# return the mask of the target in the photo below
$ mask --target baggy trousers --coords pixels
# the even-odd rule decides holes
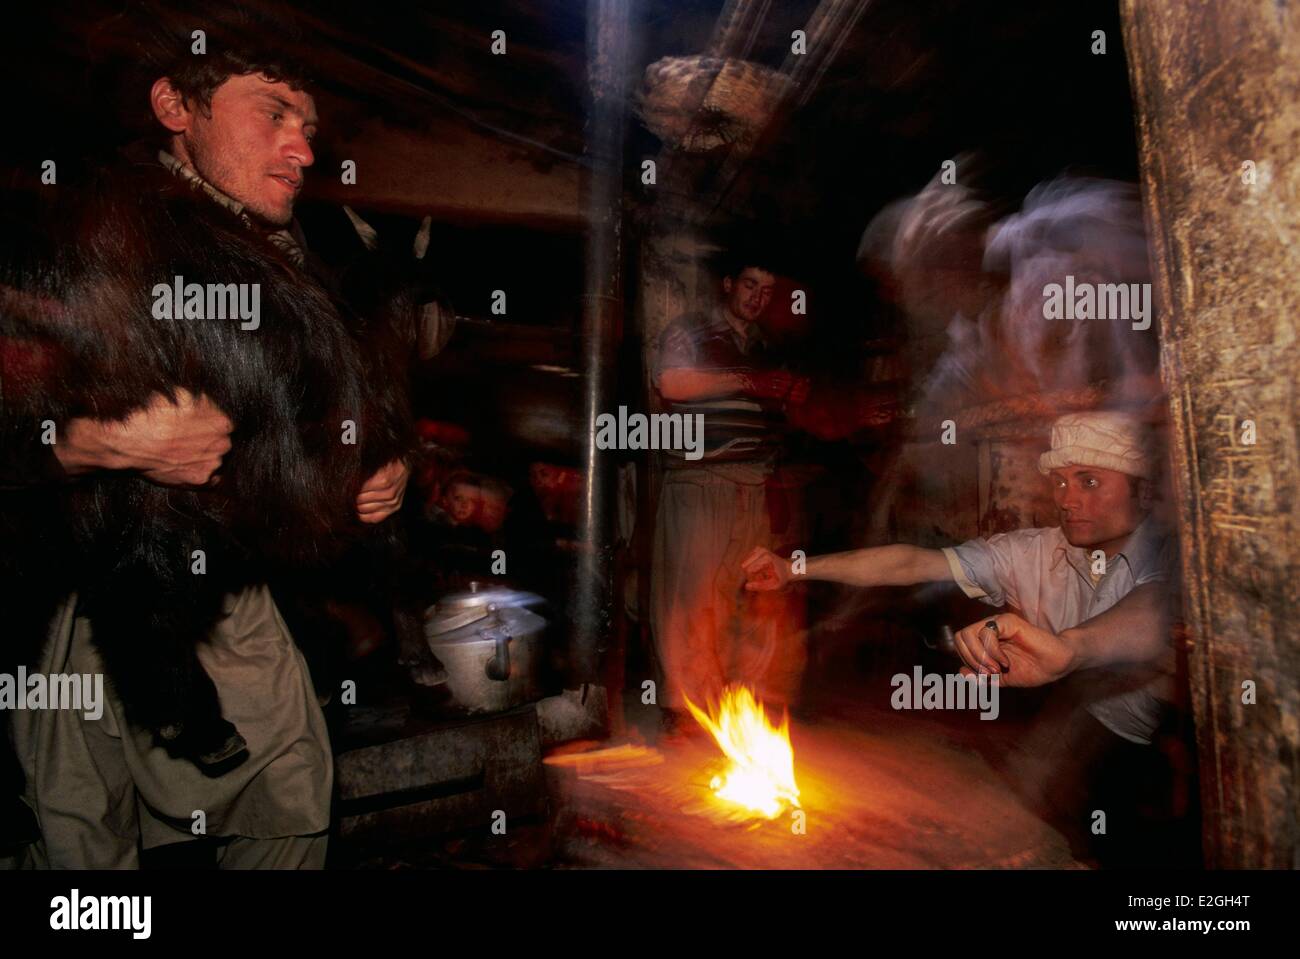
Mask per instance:
[[[771,471],[761,465],[736,463],[665,470],[656,519],[651,592],[651,622],[666,687],[658,702],[672,709],[684,709],[687,697],[699,707],[718,696],[727,684],[749,685],[763,702],[776,707],[795,705],[806,660],[806,632],[799,595],[791,591],[780,593],[747,592],[741,562],[756,545],[774,549],[781,545],[771,523],[765,486]],[[780,538],[790,539],[795,529],[782,530]]]
[[[11,735],[27,781],[24,799],[36,814],[42,839],[3,865],[13,868],[87,869],[139,868],[139,851],[202,836],[231,837],[219,847],[221,868],[321,868],[325,860],[333,769],[327,729],[304,661],[265,586],[227,597],[223,617],[197,653],[217,688],[224,716],[236,725],[248,743],[250,759],[220,778],[205,777],[189,760],[175,759],[154,743],[153,734],[129,723],[107,677],[101,718],[66,709],[20,710],[10,713]],[[40,670],[47,674],[103,674],[102,662],[91,640],[91,624],[77,613],[74,596],[56,614]]]

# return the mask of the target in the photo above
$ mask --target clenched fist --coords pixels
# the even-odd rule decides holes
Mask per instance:
[[[789,584],[793,574],[790,562],[781,558],[766,548],[759,547],[754,549],[742,563],[742,569],[747,573],[746,589],[752,591],[769,591],[783,589]]]
[[[1001,686],[1040,686],[1062,678],[1074,669],[1075,650],[1069,641],[1049,631],[1032,625],[1016,614],[1006,613],[993,616],[963,628],[955,636],[956,647],[966,665],[960,670],[963,675],[992,674]],[[996,622],[997,629],[988,626],[988,622]]]

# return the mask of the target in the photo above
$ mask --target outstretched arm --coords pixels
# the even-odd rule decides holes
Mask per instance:
[[[794,573],[791,562],[761,547],[751,552],[742,565],[748,576],[746,588],[755,591],[781,589],[794,579],[805,578],[865,587],[910,585],[951,580],[952,574],[946,559],[940,550],[922,548],[906,544],[888,545],[807,558],[805,573]]]

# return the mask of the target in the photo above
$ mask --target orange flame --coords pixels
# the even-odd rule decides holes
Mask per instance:
[[[708,715],[687,700],[686,704],[698,722],[712,734],[728,761],[727,768],[712,779],[710,786],[717,797],[742,807],[751,813],[774,819],[788,806],[799,807],[799,790],[795,782],[788,716],[784,715],[779,728],[770,725],[763,707],[748,687],[730,685],[723,693],[719,707],[710,704]]]

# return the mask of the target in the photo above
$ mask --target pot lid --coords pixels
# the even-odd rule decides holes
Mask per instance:
[[[471,581],[467,590],[449,594],[439,599],[435,605],[434,609],[447,612],[463,610],[478,607],[493,607],[497,608],[528,607],[539,605],[543,602],[542,597],[535,594],[495,584]]]
[[[544,600],[538,595],[501,586],[470,582],[468,590],[451,594],[442,598],[425,612],[426,631],[434,635],[450,633],[486,618],[499,610],[504,612],[523,609],[541,604]]]

